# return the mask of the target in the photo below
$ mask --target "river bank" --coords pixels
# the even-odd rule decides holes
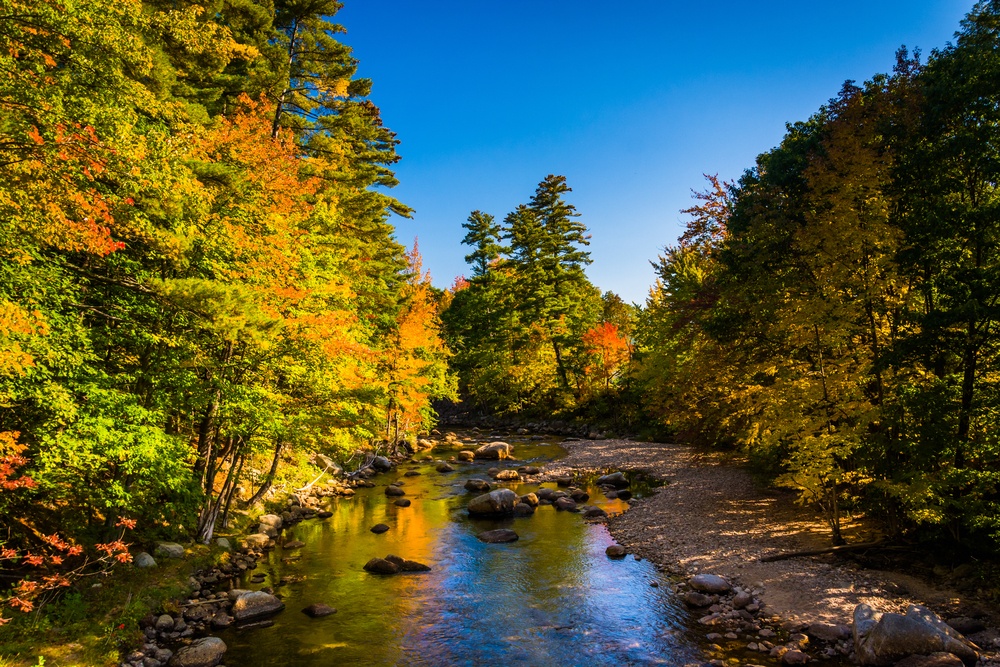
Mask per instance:
[[[545,479],[610,470],[643,471],[666,482],[653,496],[633,503],[630,510],[608,521],[609,532],[630,551],[680,576],[701,573],[717,574],[758,590],[769,614],[779,617],[788,632],[796,632],[813,623],[849,625],[854,608],[862,602],[881,612],[904,611],[909,604],[924,604],[946,618],[964,617],[980,620],[989,628],[972,636],[984,651],[983,665],[999,665],[1000,637],[997,612],[948,587],[936,585],[905,573],[866,569],[831,555],[762,563],[759,559],[765,555],[830,546],[830,530],[808,509],[794,504],[792,496],[759,489],[746,469],[719,456],[680,445],[619,440],[571,440],[563,443],[569,455],[544,469]],[[848,524],[846,534],[850,542],[863,540],[863,524]]]

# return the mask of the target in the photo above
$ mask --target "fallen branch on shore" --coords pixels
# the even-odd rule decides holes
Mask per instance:
[[[760,557],[759,562],[775,562],[794,558],[835,553],[855,551],[878,547],[884,544],[884,540],[876,540],[878,541],[857,544],[833,546],[825,548],[791,552],[786,552]]]

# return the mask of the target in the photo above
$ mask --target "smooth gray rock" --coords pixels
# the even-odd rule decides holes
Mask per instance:
[[[381,456],[376,456],[373,460],[371,465],[374,470],[381,472],[387,472],[392,469],[392,465],[388,458]]]
[[[624,546],[615,544],[610,546],[606,548],[606,555],[611,558],[624,558],[626,555],[626,550]]]
[[[706,593],[728,593],[732,588],[729,582],[721,576],[709,574],[699,574],[690,578],[688,583],[691,588],[698,591]]]
[[[184,556],[184,547],[178,543],[172,542],[157,542],[154,552],[154,555],[169,558],[182,559]]]
[[[516,541],[520,538],[515,531],[508,529],[494,529],[496,530],[485,531],[477,535],[478,540],[488,543],[506,543]]]
[[[197,640],[188,646],[178,649],[169,662],[170,667],[215,667],[220,664],[227,649],[226,644],[220,639],[216,637],[206,637]]]
[[[576,511],[577,507],[577,503],[571,499],[567,497],[557,498],[553,503],[557,510],[566,511]]]
[[[157,567],[157,562],[148,552],[140,552],[133,560],[135,567],[142,569],[153,568]]]
[[[733,598],[732,605],[734,609],[742,609],[753,601],[753,597],[749,592],[740,590]]]
[[[602,476],[597,479],[597,484],[600,486],[613,486],[616,488],[624,488],[630,485],[623,472],[616,472]]]
[[[256,620],[275,614],[284,609],[285,605],[282,601],[273,595],[262,591],[252,591],[237,598],[232,607],[231,614],[237,622],[244,622]]]
[[[391,497],[398,497],[406,495],[405,490],[398,486],[392,485],[386,487],[385,491],[385,495]]]
[[[157,631],[166,633],[167,632],[171,632],[174,628],[175,622],[173,617],[168,614],[163,614],[158,616],[155,623],[155,627]]]
[[[439,463],[435,468],[436,471],[440,473],[446,473],[454,471],[454,467],[447,463]]]
[[[855,607],[853,631],[856,657],[862,665],[888,666],[912,655],[930,655],[936,653],[949,653],[955,655],[971,667],[979,660],[978,648],[946,624],[935,614],[924,607],[911,605],[905,615],[887,613],[878,618],[872,608],[864,603]]]
[[[274,514],[264,514],[257,520],[261,526],[269,526],[279,531],[283,526],[283,521],[282,517]]]
[[[485,444],[475,450],[474,455],[476,459],[500,460],[509,458],[512,449],[511,445],[505,442],[497,441]]]
[[[265,549],[270,544],[271,539],[268,535],[261,533],[256,533],[242,538],[240,542],[243,547],[247,549],[260,550]]]
[[[216,545],[221,548],[230,551],[232,548],[230,541],[224,537],[220,537],[216,539]]]
[[[470,515],[479,516],[504,515],[513,513],[514,506],[518,503],[519,499],[518,495],[512,490],[504,488],[505,489],[498,489],[472,499],[467,506],[467,510]]]
[[[807,628],[806,633],[811,636],[819,640],[829,642],[838,641],[848,639],[851,635],[851,628],[845,625],[821,623],[813,623]]]

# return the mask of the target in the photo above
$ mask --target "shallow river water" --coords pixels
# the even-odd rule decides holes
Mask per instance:
[[[454,473],[436,473],[433,462],[408,463],[375,478],[376,488],[360,489],[355,497],[332,499],[330,519],[304,521],[283,534],[282,541],[302,540],[307,546],[293,550],[275,549],[253,572],[268,575],[263,584],[242,583],[247,588],[273,587],[287,605],[271,627],[246,630],[231,629],[220,635],[229,647],[225,661],[230,667],[368,665],[683,665],[697,662],[697,645],[684,627],[685,612],[670,590],[669,581],[646,561],[608,559],[604,549],[614,542],[603,525],[586,523],[579,514],[558,511],[552,506],[540,506],[532,517],[496,520],[471,520],[464,507],[474,495],[462,487],[467,478],[488,479],[487,468],[543,464],[565,454],[556,444],[512,441],[517,462],[454,463]],[[431,572],[380,576],[362,570],[369,558],[391,554],[431,565]],[[521,539],[509,544],[485,544],[476,539],[478,532],[501,527],[514,529]],[[386,484],[401,479],[411,507],[398,507],[384,493]],[[589,502],[613,513],[625,510],[625,502],[607,499],[594,487]],[[335,615],[310,619],[299,610],[319,601],[339,609]],[[389,524],[390,531],[377,536],[368,530],[377,523]],[[509,485],[520,494],[538,489],[538,484]],[[433,456],[447,459],[458,450],[434,450]],[[420,476],[403,476],[413,469]]]

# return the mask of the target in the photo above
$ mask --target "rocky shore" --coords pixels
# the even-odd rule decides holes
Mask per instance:
[[[945,586],[938,586],[900,572],[867,570],[831,554],[763,563],[759,558],[773,554],[830,546],[829,532],[824,523],[807,509],[795,504],[792,497],[760,491],[745,468],[682,445],[598,439],[565,441],[569,455],[544,469],[542,479],[550,480],[612,470],[641,471],[666,483],[650,497],[632,502],[630,510],[612,518],[607,525],[614,538],[631,552],[678,576],[678,591],[692,608],[710,641],[719,641],[719,656],[726,656],[721,644],[793,664],[813,658],[842,657],[858,660],[856,639],[852,637],[855,609],[917,614],[913,609],[931,609],[979,645],[981,666],[1000,666],[1000,636],[997,613]],[[691,598],[690,576],[718,575],[732,587],[725,593]],[[912,661],[906,665],[962,665],[943,654],[924,662]],[[736,661],[731,656],[726,664],[753,664],[753,659]],[[747,605],[760,605],[751,619]],[[887,614],[889,621],[904,617]]]

